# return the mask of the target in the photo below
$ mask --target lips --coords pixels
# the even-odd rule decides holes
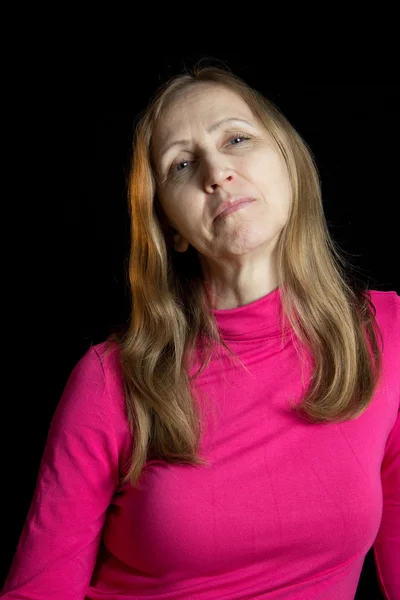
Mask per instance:
[[[228,200],[219,205],[219,206],[214,216],[214,220],[223,212],[227,209],[232,207],[238,204],[247,203],[254,201],[255,199],[250,197],[240,196],[233,196]]]

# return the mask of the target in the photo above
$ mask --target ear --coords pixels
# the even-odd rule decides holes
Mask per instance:
[[[174,249],[178,252],[186,252],[189,246],[189,244],[188,240],[178,233],[177,233],[173,236],[174,242]]]

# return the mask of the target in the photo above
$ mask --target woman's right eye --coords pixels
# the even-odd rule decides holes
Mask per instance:
[[[188,161],[179,161],[181,162],[177,162],[171,165],[171,171],[178,171],[178,172],[183,170],[185,169],[178,168],[190,162]]]

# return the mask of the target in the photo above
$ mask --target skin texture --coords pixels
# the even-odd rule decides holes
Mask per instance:
[[[211,293],[213,308],[227,309],[245,305],[267,295],[281,283],[275,267],[274,250],[278,237],[288,218],[291,200],[291,187],[286,163],[273,138],[255,118],[247,104],[239,95],[223,86],[202,82],[184,91],[178,93],[164,110],[153,135],[152,155],[158,180],[157,193],[161,205],[171,225],[177,232],[174,238],[176,251],[185,253],[190,243],[198,252],[206,283]],[[212,219],[218,206],[231,196],[244,196],[254,198],[254,202],[222,219]],[[221,120],[230,118],[243,119],[248,123],[229,121],[210,131],[210,127]],[[166,145],[181,139],[188,139],[188,144],[174,145],[165,152]]]

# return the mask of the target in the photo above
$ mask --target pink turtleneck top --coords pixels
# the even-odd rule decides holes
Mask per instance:
[[[209,396],[216,411],[206,419],[201,449],[210,466],[171,465],[159,460],[147,461],[140,479],[140,489],[118,485],[130,457],[133,443],[127,420],[117,344],[105,357],[106,342],[91,346],[73,368],[52,419],[32,501],[1,596],[9,600],[251,600],[353,600],[365,557],[372,546],[379,580],[385,599],[400,600],[400,298],[396,292],[370,291],[383,337],[383,378],[367,410],[357,419],[340,423],[311,424],[291,411],[288,400],[301,400],[303,389],[300,358],[290,332],[281,344],[280,313],[280,287],[246,306],[213,312],[225,341],[239,356],[250,372],[232,364],[224,354],[216,355],[201,376],[192,382],[194,395],[201,403],[201,391]],[[304,385],[312,374],[312,360],[304,360]],[[200,363],[194,355],[190,374],[196,372]]]

